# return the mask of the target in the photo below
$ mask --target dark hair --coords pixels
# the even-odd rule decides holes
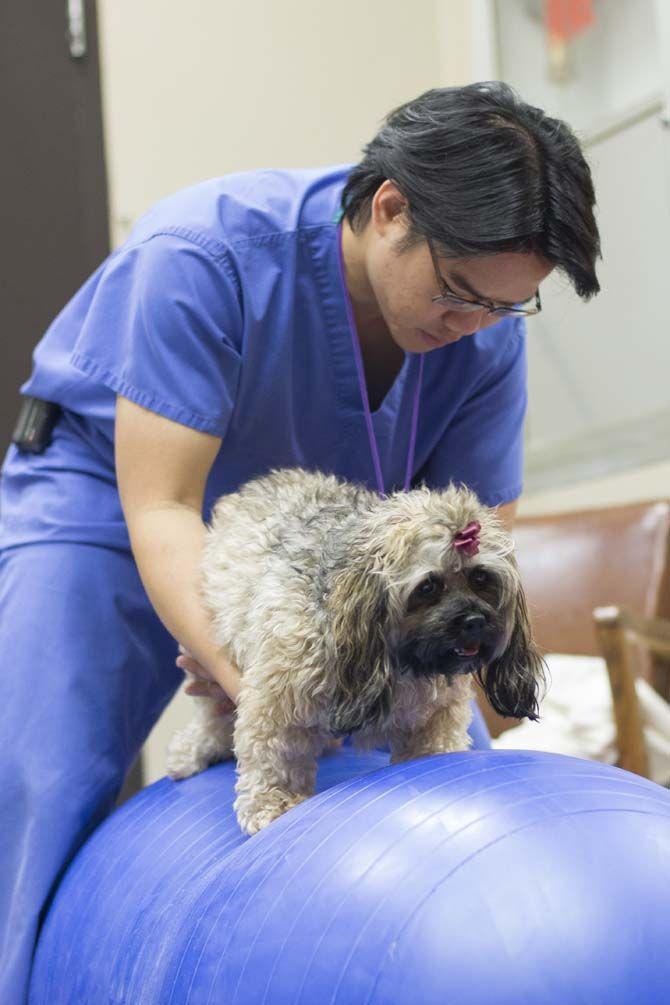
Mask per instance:
[[[342,195],[342,210],[355,231],[369,222],[372,198],[385,179],[393,180],[408,201],[409,230],[401,246],[403,251],[430,237],[444,257],[485,255],[508,251],[538,253],[568,276],[580,297],[587,299],[600,290],[594,263],[600,255],[600,239],[594,213],[595,195],[590,171],[572,130],[563,122],[522,101],[510,86],[494,80],[456,88],[432,89],[389,113],[376,137],[364,148],[364,158],[351,172]]]

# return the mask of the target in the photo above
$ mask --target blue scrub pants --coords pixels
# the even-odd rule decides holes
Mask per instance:
[[[0,709],[0,735],[2,739],[2,775],[0,779],[0,1005],[25,1005],[33,952],[40,921],[63,869],[92,830],[113,807],[126,772],[183,676],[174,665],[177,647],[152,610],[130,553],[88,545],[55,542],[11,548],[0,554],[0,651],[5,681]],[[476,708],[472,731],[475,747],[490,745],[481,715]]]
[[[53,542],[9,549],[0,555],[0,650],[4,681],[0,711],[2,773],[0,779],[0,1005],[25,1005],[36,934],[45,905],[64,867],[88,835],[113,807],[127,770],[183,676],[174,665],[177,646],[151,609],[130,553],[95,546]]]

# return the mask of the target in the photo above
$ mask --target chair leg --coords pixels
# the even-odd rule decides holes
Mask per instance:
[[[649,778],[649,767],[641,715],[635,687],[635,676],[629,657],[629,648],[619,608],[598,608],[594,612],[595,628],[602,654],[606,662],[613,699],[613,706],[619,756],[618,767]]]

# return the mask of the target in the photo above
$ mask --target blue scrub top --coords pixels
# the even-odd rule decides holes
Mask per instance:
[[[24,455],[10,447],[2,487],[2,545],[6,547],[38,541],[64,540],[126,548],[130,545],[116,487],[113,453],[115,397],[117,393],[172,420],[223,438],[207,485],[204,517],[218,496],[275,467],[296,466],[327,471],[376,488],[338,264],[336,220],[349,165],[317,170],[247,172],[206,181],[162,201],[140,220],[127,241],[105,261],[56,318],[35,350],[33,372],[21,392],[60,403],[65,410],[49,449],[40,456]],[[440,487],[452,481],[469,485],[489,506],[516,500],[522,489],[522,431],[526,402],[525,326],[520,319],[505,319],[490,328],[426,355],[415,453],[414,480]],[[407,353],[401,370],[373,419],[387,491],[403,485],[419,356]]]

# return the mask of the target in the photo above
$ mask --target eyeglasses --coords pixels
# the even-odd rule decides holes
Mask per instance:
[[[538,290],[536,293],[534,307],[525,307],[521,304],[510,306],[497,306],[493,304],[464,298],[451,290],[440,271],[437,256],[431,239],[427,238],[436,278],[442,292],[437,296],[431,298],[432,302],[448,307],[452,310],[460,312],[471,312],[485,309],[488,315],[496,317],[524,317],[538,314],[542,309]]]

